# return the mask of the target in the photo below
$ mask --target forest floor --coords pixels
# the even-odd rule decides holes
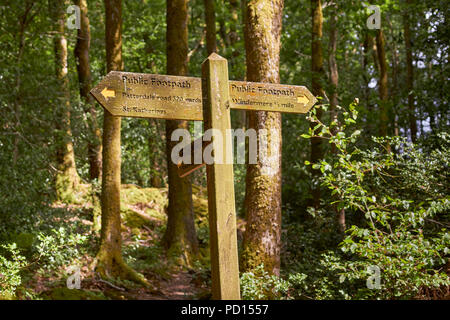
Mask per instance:
[[[169,257],[161,244],[167,218],[165,211],[167,206],[167,189],[143,188],[133,185],[122,185],[121,204],[123,251],[124,259],[128,265],[145,276],[153,288],[146,288],[130,281],[118,279],[101,280],[94,271],[95,256],[98,246],[100,219],[100,211],[98,195],[84,194],[74,203],[69,204],[60,202],[53,202],[51,219],[54,227],[66,228],[66,239],[60,239],[61,248],[56,251],[58,256],[49,259],[55,261],[61,260],[66,263],[46,264],[47,260],[38,261],[24,280],[19,298],[26,299],[39,299],[66,300],[119,299],[123,300],[204,299],[209,297],[210,285],[207,207],[206,192],[204,188],[193,187],[193,196],[196,226],[200,243],[200,256],[194,266],[188,266],[177,257]],[[74,266],[80,270],[80,289],[69,289],[67,285],[68,279],[75,273],[69,269]],[[83,241],[69,248],[71,237],[83,235]],[[64,255],[61,251],[72,249],[75,253]]]

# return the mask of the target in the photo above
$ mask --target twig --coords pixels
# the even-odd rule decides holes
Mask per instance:
[[[117,286],[107,281],[100,278],[97,280],[99,281],[109,285],[110,286],[115,289],[121,291],[126,291],[125,289]]]

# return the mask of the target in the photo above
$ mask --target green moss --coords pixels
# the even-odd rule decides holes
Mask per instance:
[[[162,209],[167,205],[167,188],[141,188],[135,185],[122,185],[121,192],[121,204],[127,204],[148,203],[153,202]]]
[[[75,178],[70,175],[69,173],[65,174],[60,173],[56,177],[56,183],[55,181],[56,193],[59,200],[65,203],[82,204],[86,202],[90,194],[90,184],[76,183],[73,182]]]
[[[120,198],[121,214],[121,219],[126,226],[133,228],[141,228],[145,225],[154,226],[166,221],[167,217],[165,211],[167,204],[167,188],[141,188],[138,186],[129,184],[131,185],[122,185]],[[93,210],[94,230],[98,232],[101,228],[101,204],[98,196],[91,197],[93,204]]]
[[[125,225],[126,225],[132,228],[141,228],[145,225],[149,225],[153,227],[167,220],[167,217],[165,213],[165,208],[167,205],[167,189],[163,188],[143,188],[133,185],[123,185],[121,192],[121,217]]]
[[[89,291],[81,289],[69,289],[65,287],[60,288],[56,288],[44,294],[44,298],[48,300],[104,300],[107,298],[102,294]]]
[[[21,233],[19,234],[13,238],[13,243],[14,241],[17,245],[19,249],[26,251],[26,252],[31,251],[32,248],[36,237],[34,234],[28,233]]]
[[[199,240],[199,244],[207,246],[209,242],[209,221],[208,208],[207,193],[207,189],[199,186],[193,185],[192,187],[193,193],[192,197],[193,203],[193,208],[195,217],[195,221],[197,233],[197,236]]]

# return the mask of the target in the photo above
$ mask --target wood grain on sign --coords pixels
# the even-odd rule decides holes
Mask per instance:
[[[234,81],[230,81],[230,86],[231,108],[235,109],[239,109],[259,111],[272,111],[286,113],[307,113],[317,101],[310,91],[306,87],[300,86],[277,84],[252,82]]]
[[[201,78],[123,72],[111,71],[91,92],[98,102],[115,116],[190,120],[203,120],[202,108],[201,85]],[[230,107],[235,109],[282,112],[286,113],[307,113],[317,100],[306,87],[289,85],[238,81],[229,81]]]
[[[111,71],[91,92],[98,102],[114,115],[128,117],[137,117],[171,119],[190,120],[202,120],[201,82],[198,78],[175,76],[134,73]]]

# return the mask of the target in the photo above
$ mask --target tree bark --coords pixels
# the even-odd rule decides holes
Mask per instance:
[[[235,46],[239,39],[237,28],[240,24],[245,26],[245,9],[243,10],[241,9],[245,8],[245,0],[229,0],[231,15],[231,19],[230,31],[228,37],[230,41],[230,47],[232,47],[233,51],[231,58],[228,60],[230,65],[231,70],[236,70],[236,65],[237,67],[241,63],[239,58],[242,52],[237,48]],[[246,128],[246,118],[247,112],[244,110],[235,110],[232,112],[232,116],[237,128]],[[242,21],[239,21],[239,16],[238,12],[241,10],[242,12]],[[237,78],[236,80],[246,80]]]
[[[251,270],[262,264],[267,272],[278,275],[280,270],[281,226],[281,114],[276,112],[268,112],[259,111],[248,113],[249,127],[258,130],[264,129],[268,131],[267,138],[267,158],[258,157],[257,164],[247,164],[245,205],[247,222],[243,242],[243,250],[241,258],[241,271]],[[280,36],[282,25],[282,12],[284,4],[284,0],[249,0],[246,5],[245,34],[247,77],[248,81],[279,83]],[[258,148],[261,149],[261,140],[259,135],[258,140]]]
[[[364,95],[365,105],[367,109],[367,115],[365,120],[366,122],[366,130],[368,135],[370,136],[374,135],[374,130],[375,132],[373,121],[371,121],[371,116],[373,113],[373,104],[371,103],[371,99],[370,94],[371,90],[369,87],[371,77],[368,70],[369,66],[369,56],[371,53],[374,57],[373,60],[375,64],[375,69],[377,60],[376,55],[376,51],[374,51],[373,38],[366,30],[363,46],[364,52],[362,63],[364,84]]]
[[[77,40],[74,52],[76,60],[80,92],[80,96],[85,105],[85,112],[89,114],[88,128],[92,132],[88,145],[88,155],[90,167],[89,174],[91,179],[99,179],[101,175],[101,166],[102,160],[101,155],[102,151],[101,142],[101,132],[97,122],[97,116],[95,103],[93,97],[89,94],[92,84],[92,79],[89,60],[90,38],[90,25],[88,15],[88,9],[86,0],[76,0],[74,3],[80,7],[80,28],[77,32]]]
[[[387,136],[388,134],[388,84],[388,68],[386,59],[384,34],[381,29],[377,30],[376,41],[378,61],[379,63],[379,92],[380,102],[379,106],[380,110],[380,115],[379,136]]]
[[[207,51],[208,55],[214,52],[217,52],[216,37],[215,13],[215,0],[204,0],[205,11],[206,31],[206,41]]]
[[[103,134],[103,164],[101,204],[102,213],[100,246],[96,261],[97,259],[96,271],[103,277],[118,277],[135,281],[148,286],[146,279],[126,265],[123,259],[121,249],[122,245],[121,230],[120,203],[121,173],[121,118],[114,116],[106,110],[104,111]],[[105,26],[105,34],[107,69],[108,72],[114,70],[119,71],[123,69],[122,52],[122,0],[104,0],[106,21]]]
[[[14,110],[16,122],[15,123],[15,130],[19,132],[19,127],[21,126],[22,96],[21,88],[22,84],[22,64],[23,56],[25,49],[25,32],[28,26],[34,18],[35,14],[32,14],[32,9],[34,5],[34,1],[26,1],[24,5],[24,11],[22,15],[20,15],[19,20],[18,45],[18,51],[16,61],[17,66],[17,70],[15,80],[14,97]],[[15,166],[19,157],[19,143],[20,139],[17,134],[14,140],[13,159],[13,165]]]
[[[336,60],[336,53],[338,37],[338,13],[337,4],[335,4],[332,9],[330,17],[329,51],[329,55],[328,59],[330,74],[330,104],[331,122],[338,123],[338,114],[337,110],[338,100],[338,87],[339,77],[338,68]],[[335,205],[335,210],[337,214],[337,221],[340,231],[344,232],[346,228],[345,219],[345,211],[343,208],[339,210]],[[332,148],[332,153],[336,155],[337,151],[336,147],[333,143]],[[336,128],[334,125],[331,130],[334,135],[336,132]]]
[[[56,188],[58,199],[70,201],[73,200],[74,192],[81,181],[76,170],[75,156],[73,147],[71,126],[70,121],[71,112],[70,95],[67,58],[68,58],[67,44],[67,40],[65,36],[65,1],[50,0],[49,3],[51,16],[55,22],[56,32],[54,39],[54,46],[56,66],[55,70],[59,86],[60,104],[57,108],[56,126],[57,132],[56,140],[57,148],[57,153],[58,173],[56,177]]]
[[[191,175],[184,178],[179,178],[176,164],[172,163],[171,156],[171,151],[177,142],[171,140],[171,136],[173,131],[179,128],[189,129],[189,121],[166,120],[166,145],[168,176],[168,195],[169,199],[167,228],[163,240],[165,247],[171,252],[182,257],[187,265],[191,265],[193,261],[198,253],[198,242],[195,229],[192,196]],[[167,7],[167,73],[171,75],[187,75],[188,71],[188,0],[167,0]]]
[[[338,116],[336,108],[338,104],[338,92],[337,92],[339,76],[338,72],[338,68],[336,60],[336,56],[337,42],[338,33],[337,22],[338,22],[337,15],[337,9],[334,7],[329,18],[330,20],[329,48],[329,54],[328,59],[330,75],[330,92],[329,96],[330,100],[330,105],[331,121],[338,122]],[[333,144],[332,149],[333,153],[336,153],[336,149]],[[334,128],[332,132],[336,131]]]
[[[316,96],[324,98],[325,96],[322,83],[324,74],[323,59],[323,53],[321,41],[322,39],[322,28],[323,22],[322,5],[321,0],[311,0],[312,26],[312,43],[311,41],[312,49],[312,93]],[[311,140],[311,150],[310,159],[311,163],[316,163],[323,157],[322,144],[322,139],[313,137]],[[318,182],[314,182],[311,189],[312,199],[310,204],[316,208],[319,208],[321,194]],[[320,174],[320,170],[311,168],[312,172],[313,180],[316,180]],[[322,116],[322,108],[317,108],[315,113],[320,120]],[[310,127],[314,128],[315,124],[311,122]]]
[[[412,48],[411,41],[410,20],[410,16],[412,0],[406,0],[407,7],[404,13],[404,33],[406,53],[407,75],[406,83],[408,94],[408,107],[409,123],[411,138],[412,142],[416,142],[417,136],[417,123],[415,113],[414,100],[414,96],[413,92],[414,88],[414,76],[413,69]]]
[[[166,174],[166,170],[160,160],[162,156],[159,153],[160,151],[158,143],[162,139],[164,139],[164,127],[162,131],[158,124],[158,120],[153,118],[148,119],[149,127],[154,128],[155,134],[151,133],[148,138],[149,158],[149,164],[152,169],[149,183],[151,187],[157,188],[161,188],[163,185],[163,178]],[[153,152],[153,150],[158,150],[158,152]]]

